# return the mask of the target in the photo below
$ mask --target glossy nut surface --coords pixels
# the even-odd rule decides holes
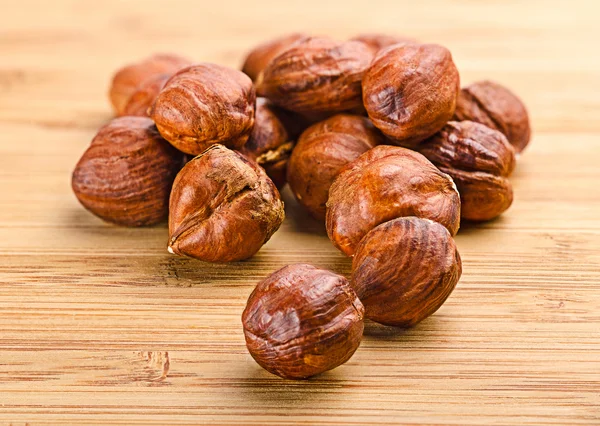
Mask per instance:
[[[333,113],[362,107],[361,88],[361,80],[372,59],[372,51],[362,42],[340,42],[325,38],[305,38],[295,44],[271,61],[256,82],[258,95],[266,97],[277,105],[289,110],[300,113]]]
[[[226,262],[242,260],[251,257],[266,243],[282,223],[284,216],[283,204],[275,186],[260,166],[236,152],[232,151],[221,145],[215,145],[187,163],[175,179],[170,199],[169,222],[169,249],[171,253],[188,256],[209,262]]]
[[[362,84],[364,105],[375,126],[401,146],[412,147],[441,129],[453,116],[460,87],[459,75],[450,53],[446,48],[433,44],[405,44],[391,46],[380,51],[365,74]]]
[[[301,136],[290,158],[288,169],[288,181],[291,189],[298,202],[305,207],[312,216],[320,220],[325,219],[327,201],[330,187],[340,170],[346,165],[368,150],[383,142],[383,137],[367,118],[348,114],[340,114],[316,124],[307,129]]]
[[[266,173],[273,181],[278,188],[282,188],[286,182],[286,173],[288,161],[294,145],[294,143],[280,119],[277,113],[277,109],[264,98],[258,98],[256,103],[255,120],[255,124],[248,140],[242,148],[240,152],[256,162],[265,169]]]
[[[130,97],[142,83],[160,74],[167,74],[171,75],[181,69],[190,65],[192,63],[188,59],[172,54],[155,54],[139,62],[125,66],[115,73],[113,77],[109,93],[109,97],[117,116],[126,115],[125,108]]]
[[[429,220],[412,217],[405,217],[391,220],[380,225],[370,231],[363,239],[357,249],[353,260],[351,284],[365,307],[365,317],[388,326],[412,327],[438,310],[454,289],[462,273],[461,260],[454,241],[447,229],[438,223]]]
[[[248,350],[257,363],[270,372],[284,378],[299,379],[307,378],[334,368],[346,362],[358,348],[364,329],[364,308],[345,278],[332,272],[304,264],[296,264],[284,267],[260,282],[250,296],[242,316],[245,337]]]
[[[106,221],[125,226],[136,226],[151,225],[166,219],[168,212],[168,203],[171,187],[177,173],[183,165],[183,155],[164,140],[160,135],[149,118],[135,117],[121,117],[113,120],[101,128],[77,164],[72,176],[72,189],[82,205],[96,215]]]
[[[508,178],[515,166],[515,151],[503,134],[484,125],[469,121],[456,122],[450,121],[441,131],[419,146],[419,151],[443,172],[449,174],[453,179],[461,196],[461,217],[468,220],[483,221],[492,219],[500,215],[510,207],[513,199],[513,193],[512,186]]]
[[[141,83],[132,93],[124,108],[124,115],[131,116],[135,116],[148,117],[149,110],[158,95],[172,75],[168,74],[159,74]]]
[[[250,77],[254,82],[258,76],[272,60],[287,49],[296,42],[306,37],[306,35],[299,33],[292,33],[263,43],[255,47],[247,56],[242,67],[242,71]]]
[[[368,151],[346,166],[338,175],[330,189],[327,205],[326,225],[329,238],[337,248],[349,256],[353,255],[361,239],[375,226],[398,217],[411,216],[434,220],[447,228],[453,236],[458,230],[460,222],[460,198],[451,177],[441,172],[421,154],[401,147],[381,145]]]
[[[150,110],[150,116],[155,122],[162,136],[177,148],[185,153],[197,155],[212,145],[221,144],[233,149],[240,149],[247,140],[254,125],[255,92],[250,78],[239,71],[218,65],[203,63],[183,69],[172,77],[159,94]]]
[[[504,86],[490,81],[481,81],[462,89],[459,96],[454,119],[458,121],[467,120],[478,122],[503,133],[514,147],[517,153],[523,151],[530,141],[531,132],[528,113],[524,104],[517,96]]]

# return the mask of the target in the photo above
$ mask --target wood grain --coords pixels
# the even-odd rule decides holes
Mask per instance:
[[[0,15],[0,360],[0,422],[16,424],[398,424],[600,424],[600,98],[598,5],[595,1],[374,1],[364,2],[305,0],[301,2],[222,0],[218,2],[138,0],[96,2],[23,0],[3,3]],[[328,241],[320,224],[305,217],[286,191],[287,222],[253,260],[227,265],[210,265],[166,253],[166,225],[145,229],[125,229],[107,225],[80,208],[69,188],[71,170],[97,129],[111,114],[106,94],[110,75],[118,66],[156,51],[173,51],[199,60],[239,67],[245,51],[259,41],[294,29],[344,38],[367,31],[390,31],[444,44],[452,50],[464,84],[483,78],[497,79],[520,94],[531,111],[534,141],[522,156],[513,178],[516,197],[513,207],[499,220],[481,225],[464,225],[456,240],[464,262],[464,276],[443,309],[411,331],[400,331],[368,323],[362,345],[347,365],[303,383],[284,381],[263,371],[245,350],[240,314],[256,281],[283,265],[301,260],[348,274],[350,264]]]

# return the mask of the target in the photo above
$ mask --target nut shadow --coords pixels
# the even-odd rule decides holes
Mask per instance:
[[[291,191],[288,184],[281,191],[281,196],[285,206],[285,214],[286,216],[284,226],[291,228],[294,232],[308,234],[315,234],[326,235],[325,223],[314,218],[309,214],[303,206],[298,203]]]

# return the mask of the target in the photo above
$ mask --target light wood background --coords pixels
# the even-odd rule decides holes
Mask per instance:
[[[600,77],[598,8],[596,1],[411,1],[230,1],[132,1],[0,1],[0,423],[225,424],[362,424],[385,423],[446,424],[600,424]],[[464,265],[464,274],[454,294],[437,314],[410,331],[399,331],[368,324],[362,345],[348,364],[307,382],[284,381],[262,370],[245,350],[240,318],[247,297],[258,279],[287,264],[302,260],[348,274],[349,262],[331,246],[318,222],[307,220],[286,191],[287,218],[281,229],[254,259],[236,264],[213,265],[169,255],[166,250],[166,227],[124,229],[105,224],[80,207],[70,190],[70,171],[100,125],[111,117],[106,95],[110,75],[118,66],[156,51],[175,51],[199,60],[239,66],[245,52],[257,42],[294,29],[346,38],[362,31],[394,32],[444,44],[452,50],[464,83],[488,77],[513,88],[529,106],[534,130],[533,143],[522,157],[513,178],[516,197],[513,207],[498,221],[477,226],[464,226],[457,238]]]

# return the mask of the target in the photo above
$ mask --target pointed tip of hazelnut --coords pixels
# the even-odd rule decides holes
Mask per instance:
[[[167,249],[170,254],[175,254],[175,253],[171,245],[169,245]]]

